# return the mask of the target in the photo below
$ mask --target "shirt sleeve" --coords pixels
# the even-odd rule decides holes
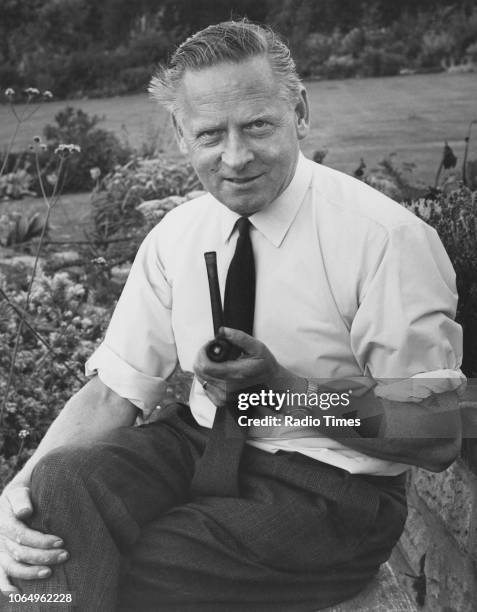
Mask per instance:
[[[87,376],[97,373],[102,382],[122,397],[126,398],[143,411],[145,417],[149,416],[158,403],[165,389],[165,380],[173,371],[177,362],[177,354],[171,322],[171,310],[172,304],[171,287],[159,251],[161,229],[159,224],[146,237],[139,249],[129,275],[110,322],[103,342],[88,360],[85,369]]]
[[[458,387],[465,378],[460,371],[462,356],[462,329],[454,320],[457,304],[457,295],[454,270],[436,231],[424,223],[403,224],[392,229],[383,243],[373,269],[369,270],[362,288],[358,310],[352,324],[350,333],[352,350],[364,374],[385,384],[376,390],[381,397],[386,397],[385,387],[393,380],[413,378],[412,393],[416,398]],[[410,399],[402,397],[402,402]]]

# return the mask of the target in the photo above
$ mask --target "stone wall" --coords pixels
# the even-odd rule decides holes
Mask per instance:
[[[420,577],[419,581],[405,576],[404,581],[406,590],[416,598],[416,590],[423,594],[423,585],[425,590],[424,604],[420,609],[426,612],[475,612],[477,608],[477,474],[477,379],[469,379],[467,389],[460,405],[463,419],[463,431],[466,438],[464,446],[466,461],[459,459],[444,472],[437,474],[416,468],[410,470],[408,482],[408,498],[409,514],[404,533],[400,541],[398,550],[404,558],[407,568],[401,567],[400,576],[404,576],[406,571]],[[425,558],[422,575],[420,570],[424,554]]]
[[[401,539],[400,546],[416,575],[420,573],[420,561],[426,553],[424,568],[426,590],[425,604],[422,609],[431,612],[474,612],[477,608],[477,477],[459,460],[443,473],[436,474],[415,468],[410,475],[408,496],[409,514],[404,534]],[[411,586],[412,580],[408,578],[408,585]]]

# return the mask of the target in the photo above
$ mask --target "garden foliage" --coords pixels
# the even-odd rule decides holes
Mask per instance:
[[[79,108],[68,106],[55,115],[55,123],[46,125],[44,131],[45,143],[39,136],[35,137],[40,146],[31,145],[29,149],[23,152],[11,151],[0,153],[0,165],[4,167],[4,173],[0,175],[0,199],[20,199],[26,195],[41,195],[40,180],[47,194],[59,189],[63,193],[91,191],[96,183],[95,172],[98,176],[108,174],[117,166],[124,164],[132,156],[132,150],[126,143],[122,143],[113,132],[97,127],[104,118],[96,115],[90,115]],[[70,161],[61,176],[57,176],[57,159],[55,152],[58,146],[64,142],[74,144],[80,149]],[[38,155],[38,169],[35,159]]]
[[[124,164],[131,155],[131,151],[129,147],[121,143],[114,133],[97,127],[97,124],[104,119],[96,115],[91,116],[80,109],[69,106],[55,115],[56,125],[47,125],[44,130],[44,135],[50,150],[56,149],[61,142],[74,143],[80,147],[80,152],[70,162],[62,186],[64,192],[90,191],[94,186],[94,180],[91,174],[91,168],[97,168],[101,174],[106,174],[113,170],[116,165]]]
[[[456,274],[457,288],[459,296],[457,315],[457,321],[462,325],[464,334],[464,348],[463,371],[468,377],[477,378],[477,346],[475,340],[477,336],[477,192],[461,185],[457,188],[446,191],[437,191],[432,197],[420,199],[406,204],[410,209],[430,225],[436,229],[453,264]]]
[[[174,47],[188,35],[207,25],[234,17],[247,16],[250,20],[272,25],[289,43],[301,74],[306,77],[339,78],[354,76],[383,76],[397,74],[401,69],[417,71],[441,70],[465,62],[477,62],[477,8],[472,0],[402,0],[393,3],[388,0],[239,0],[202,0],[194,2],[187,0],[106,0],[100,3],[86,0],[3,0],[0,27],[0,83],[20,89],[30,83],[55,91],[56,97],[109,96],[144,90],[157,63],[166,61]]]
[[[190,165],[164,160],[132,159],[128,164],[118,167],[99,182],[93,194],[92,233],[90,241],[79,248],[72,265],[62,265],[61,253],[46,251],[41,260],[41,270],[36,276],[30,294],[28,312],[24,311],[31,269],[20,262],[13,264],[7,260],[0,265],[0,401],[4,397],[20,318],[24,312],[25,318],[20,339],[20,347],[15,363],[13,384],[6,403],[0,435],[0,488],[35,448],[51,422],[71,395],[85,382],[83,371],[85,361],[101,340],[131,263],[139,244],[153,224],[173,207],[186,199],[185,194],[201,186]],[[172,378],[165,397],[186,400],[190,381],[189,375],[178,371]],[[137,209],[146,200],[154,200],[154,216],[145,215]],[[118,274],[119,266],[124,266],[125,274]]]
[[[130,162],[116,169],[102,179],[92,196],[93,216],[96,239],[116,238],[131,232],[145,221],[144,216],[137,208],[143,202],[151,200],[162,200],[169,196],[182,196],[192,191],[200,188],[200,182],[190,164],[182,161],[173,161],[166,158],[151,159],[133,158]],[[173,203],[165,204],[162,209],[164,215]]]
[[[25,461],[31,449],[35,448],[49,425],[71,394],[82,386],[84,362],[97,344],[105,329],[110,313],[108,307],[96,305],[94,293],[84,284],[73,281],[67,272],[58,272],[50,276],[40,273],[34,282],[28,315],[21,335],[21,347],[16,362],[13,388],[9,396],[0,433],[0,484],[12,475],[17,463],[17,456],[21,443],[25,449],[21,459]],[[3,269],[0,302],[0,397],[4,396],[20,313],[24,307],[28,276],[32,271],[19,264]],[[24,440],[19,435],[21,431],[29,433]]]

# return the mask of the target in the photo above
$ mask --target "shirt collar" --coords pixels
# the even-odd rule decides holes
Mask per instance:
[[[280,246],[300,207],[310,183],[312,174],[311,166],[300,151],[294,176],[285,190],[267,207],[250,216],[250,222],[259,231],[276,247]],[[225,243],[230,239],[236,222],[240,215],[225,206],[216,200],[220,205],[222,238]]]

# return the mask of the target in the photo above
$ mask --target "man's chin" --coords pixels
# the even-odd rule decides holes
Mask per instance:
[[[249,216],[265,208],[269,204],[265,200],[261,200],[243,197],[238,198],[222,197],[223,198],[218,198],[221,203],[225,205],[228,209],[233,211],[242,216]]]
[[[227,189],[225,190],[220,190],[220,193],[212,193],[217,200],[231,210],[241,215],[251,215],[266,207],[270,201],[262,194],[258,196],[252,192],[250,193],[232,193]]]

